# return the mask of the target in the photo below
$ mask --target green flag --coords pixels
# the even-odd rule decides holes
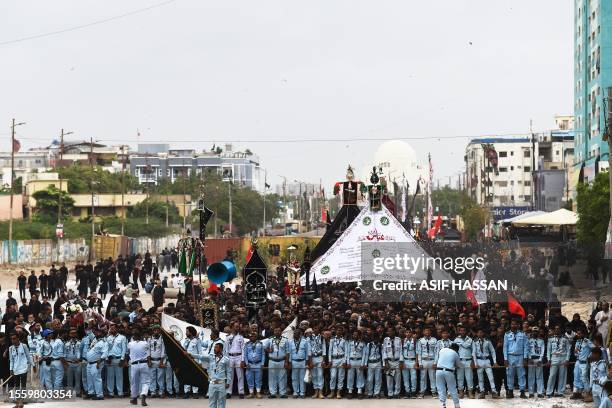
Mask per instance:
[[[178,271],[181,275],[185,275],[187,273],[186,256],[186,251],[182,249],[179,256],[179,260]]]
[[[193,250],[191,256],[190,264],[188,269],[187,271],[187,275],[192,276],[195,266],[197,254],[197,251]]]

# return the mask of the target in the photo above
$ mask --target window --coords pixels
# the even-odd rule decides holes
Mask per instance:
[[[512,156],[514,156],[514,151],[511,151],[510,154]]]
[[[531,157],[531,153],[530,150],[524,150],[524,157],[527,158]]]
[[[507,157],[507,152],[505,151],[500,151],[499,154],[500,159],[502,157]]]
[[[510,166],[510,169],[511,171],[514,170],[514,166]]]
[[[531,171],[531,167],[529,166],[524,166],[524,172],[529,172]]]
[[[524,182],[524,186],[529,187],[527,186],[531,186],[531,181],[529,180],[525,180]]]
[[[525,195],[524,198],[525,201],[529,201],[531,200],[531,196],[529,195]]]
[[[508,168],[507,170],[507,167],[499,167],[499,172],[507,172]]]

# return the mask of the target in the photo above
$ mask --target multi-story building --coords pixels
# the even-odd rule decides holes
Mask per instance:
[[[612,2],[608,0],[575,0],[574,33],[574,100],[575,122],[576,135],[575,140],[575,155],[574,168],[578,172],[580,181],[588,182],[592,180],[599,171],[607,169],[608,165],[608,149],[607,142],[601,139],[605,128],[605,100],[608,96],[607,88],[612,87]]]
[[[228,144],[222,152],[198,152],[194,149],[169,149],[165,152],[152,154],[146,153],[137,153],[130,156],[130,172],[143,184],[148,183],[156,185],[161,179],[166,178],[174,182],[180,177],[210,173],[218,174],[226,181],[259,191],[263,190],[263,180],[261,176],[262,170],[259,164],[259,158],[249,151],[243,152],[232,151],[232,146]]]
[[[574,134],[572,130],[556,130],[548,133],[511,139],[507,138],[490,138],[472,139],[466,149],[466,184],[471,198],[481,205],[549,208],[560,205],[572,196],[571,184],[573,169]],[[496,151],[498,162],[496,170],[485,154],[485,146],[490,146]],[[547,206],[540,204],[540,199],[550,202]],[[564,182],[557,182],[560,176]],[[549,180],[548,187],[543,183]],[[553,187],[561,184],[562,188]]]
[[[14,179],[21,178],[24,185],[28,178],[28,175],[35,172],[45,171],[53,164],[53,156],[47,149],[29,149],[31,150],[16,152],[14,155]],[[7,152],[0,152],[0,171],[2,175],[2,186],[5,188],[10,188],[11,182],[11,151]]]

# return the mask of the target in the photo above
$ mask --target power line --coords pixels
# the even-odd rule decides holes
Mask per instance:
[[[95,21],[88,23],[54,31],[38,34],[0,42],[0,46],[22,42],[65,33],[109,22],[130,16],[148,11],[155,8],[161,7],[176,1],[177,0],[167,0],[160,3],[157,3],[150,6],[134,10],[118,15]]]
[[[478,135],[459,135],[435,136],[388,137],[339,138],[313,139],[230,139],[224,138],[189,140],[177,140],[173,139],[155,140],[128,139],[124,138],[116,139],[110,139],[100,138],[99,141],[110,142],[124,142],[149,143],[217,143],[221,142],[226,143],[330,143],[382,141],[401,140],[426,140],[437,141],[453,139],[472,139],[502,137],[528,137],[529,133],[507,133],[503,134],[495,133],[489,133]],[[48,141],[48,138],[38,138],[20,137],[24,140],[41,141]],[[535,132],[537,134],[541,134],[550,132],[550,130],[545,131]]]

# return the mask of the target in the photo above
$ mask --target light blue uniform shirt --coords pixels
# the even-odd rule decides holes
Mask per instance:
[[[232,373],[232,369],[230,366],[230,361],[228,357],[224,355],[218,357],[215,355],[205,355],[203,358],[208,361],[208,374],[210,382],[225,382],[229,383]]]
[[[264,346],[267,350],[269,347],[272,351],[268,354],[270,358],[278,359],[282,359],[286,357],[289,350],[288,346],[289,342],[288,338],[282,337],[279,339],[274,337],[268,339],[264,342]]]
[[[50,343],[51,347],[51,357],[54,359],[64,358],[65,356],[65,351],[64,342],[60,339],[55,339]]]
[[[261,367],[264,361],[264,348],[262,343],[258,339],[254,342],[249,342],[244,345],[244,359],[245,363],[252,367]]]
[[[475,360],[487,360],[491,355],[493,359],[493,364],[497,364],[496,357],[495,349],[490,340],[486,339],[481,339],[477,338],[479,339],[474,340],[472,344],[472,350],[473,356]]]
[[[351,364],[351,362],[358,361],[362,364],[364,358],[365,350],[365,342],[352,340],[348,342],[347,353],[347,364]]]
[[[470,359],[471,361],[473,357],[472,348],[473,340],[468,336],[463,337],[458,337],[452,342],[460,347],[458,352],[460,359],[465,360]]]
[[[552,336],[554,337],[549,337],[547,347],[547,357],[548,361],[552,361],[553,357],[557,362],[564,362],[569,360],[571,353],[571,349],[569,340],[563,336]]]
[[[49,342],[48,341],[43,339],[40,344],[39,347],[39,354],[41,358],[46,358],[51,357],[52,352],[52,348]]]
[[[459,355],[453,350],[449,348],[444,348],[438,353],[438,357],[437,368],[444,368],[454,370],[458,364],[459,360]]]
[[[108,345],[108,357],[110,358],[125,359],[127,354],[127,340],[125,336],[121,334],[118,334],[114,336],[110,335],[106,337],[106,341]]]
[[[545,351],[545,343],[543,339],[539,338],[530,338],[528,341],[528,352],[529,358],[542,363]]]
[[[77,339],[71,339],[66,342],[64,346],[65,350],[65,359],[69,362],[76,362],[80,361],[81,357],[81,342]]]
[[[308,338],[313,359],[316,358],[321,358],[326,355],[326,344],[321,335],[314,335],[314,334]]]
[[[86,353],[85,351],[85,359],[90,363],[96,362],[107,359],[108,353],[108,345],[104,338],[99,339],[95,338],[89,343]]]
[[[302,337],[298,340],[293,340],[289,341],[289,345],[288,345],[290,360],[293,361],[304,361],[310,357],[310,344],[307,340]]]
[[[416,358],[416,342],[414,338],[407,338],[402,340],[402,353],[403,359],[404,361],[409,360],[415,360]]]
[[[9,348],[9,363],[10,370],[14,375],[18,375],[22,374],[27,373],[29,365],[32,365],[32,361],[30,353],[28,348],[25,344],[21,343],[16,348],[13,344]]]
[[[437,342],[436,338],[432,337],[427,338],[422,336],[417,342],[417,354],[420,360],[433,360],[436,356],[436,348]]]
[[[86,360],[86,355],[89,348],[90,343],[95,339],[95,337],[92,332],[88,332],[83,338],[81,341],[81,356],[82,360]]]
[[[510,356],[519,356],[522,358],[528,358],[528,354],[527,339],[526,335],[520,331],[514,332],[510,331],[505,333],[504,337],[503,350],[504,359],[508,360]]]
[[[28,346],[31,353],[39,354],[40,352],[40,346],[43,340],[39,332],[38,334],[30,334],[28,337]]]
[[[369,342],[365,348],[363,365],[371,364],[374,365],[378,364],[382,364],[382,358],[381,345],[373,342]]]
[[[201,341],[196,337],[190,339],[188,338],[184,339],[182,345],[185,350],[193,357],[195,361],[199,362],[202,358],[203,354]]]
[[[335,336],[330,341],[329,360],[337,360],[341,359],[344,360],[346,356],[346,339]]]
[[[582,363],[586,361],[590,354],[593,347],[593,343],[589,340],[585,338],[576,340],[574,352],[578,361]]]

